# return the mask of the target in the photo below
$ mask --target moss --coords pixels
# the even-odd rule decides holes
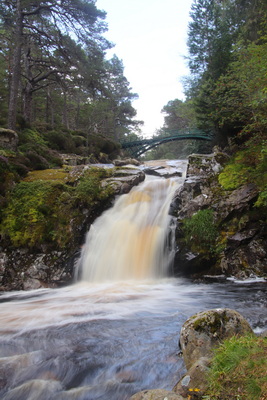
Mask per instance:
[[[69,179],[69,171],[65,169],[47,169],[45,170],[37,170],[29,172],[27,176],[24,180],[26,182],[32,182],[37,180],[50,181],[55,181],[59,182],[64,183]]]
[[[220,332],[222,325],[227,325],[225,324],[229,321],[229,317],[227,317],[226,313],[220,313],[213,312],[212,317],[208,314],[202,318],[197,318],[193,325],[193,327],[196,331],[201,332],[206,332],[208,331],[213,334]]]
[[[255,146],[247,142],[247,146],[242,150],[237,152],[227,164],[219,175],[218,180],[224,190],[233,190],[246,183],[253,182],[258,186],[260,192],[266,191],[267,183],[267,141],[263,141]],[[264,194],[262,198],[266,198]]]
[[[183,221],[183,230],[185,233],[185,240],[187,244],[199,252],[209,250],[211,250],[211,247],[214,247],[216,239],[218,235],[218,230],[214,223],[214,218],[213,211],[209,209],[201,210],[191,217]]]
[[[100,184],[103,175],[108,173],[100,169],[90,169],[82,176],[75,187],[69,185],[63,182],[67,179],[67,172],[63,170],[50,170],[31,174],[29,181],[19,182],[10,195],[8,204],[2,211],[2,222],[0,226],[1,235],[10,240],[13,246],[23,246],[36,247],[43,243],[50,243],[63,248],[70,245],[76,240],[75,235],[78,228],[84,221],[84,216],[82,210],[87,209],[89,214],[104,201],[110,198],[113,194],[112,189],[108,188],[103,189]],[[33,178],[42,176],[42,172],[45,178],[52,177],[54,179],[37,180]]]

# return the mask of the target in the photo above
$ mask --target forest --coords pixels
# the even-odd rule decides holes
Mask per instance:
[[[163,107],[162,111],[165,116],[165,125],[158,131],[158,135],[167,136],[171,130],[196,128],[213,131],[216,143],[223,147],[232,142],[239,146],[245,143],[253,145],[259,142],[266,145],[267,114],[267,0],[194,0],[192,4],[188,29],[188,55],[187,60],[191,74],[184,79],[185,101],[177,99],[171,100]],[[177,149],[173,143],[164,149],[162,145],[154,150],[151,158],[161,157],[164,151],[171,159]],[[184,144],[184,155],[188,155],[197,149],[195,144],[189,142]],[[262,147],[263,155],[266,151],[266,147]]]
[[[118,153],[119,142],[140,137],[142,121],[135,120],[136,112],[131,102],[139,96],[132,91],[124,72],[123,62],[115,55],[108,60],[105,53],[114,45],[106,40],[104,34],[108,30],[105,11],[98,9],[96,0],[44,0],[2,0],[0,7],[0,127],[15,130],[19,135],[19,150],[29,162],[30,168],[42,168],[60,163],[48,150],[66,153],[73,153],[89,157],[93,155]],[[186,60],[191,74],[184,78],[185,100],[172,99],[163,107],[164,125],[158,129],[155,136],[168,136],[172,131],[198,129],[213,133],[214,141],[210,143],[193,141],[175,142],[157,147],[146,154],[146,159],[173,158],[183,158],[194,152],[209,153],[215,144],[221,146],[257,146],[257,155],[250,154],[251,168],[257,162],[266,163],[267,93],[267,0],[193,0],[188,28],[188,55]],[[9,156],[2,149],[2,156]],[[20,174],[22,169],[15,166]]]
[[[107,28],[105,11],[97,9],[96,1],[80,0],[56,1],[2,0],[0,7],[0,125],[11,129],[20,130],[31,128],[47,132],[57,130],[81,131],[85,134],[93,133],[111,138],[117,141],[137,133],[142,122],[134,119],[136,112],[131,103],[138,95],[131,92],[130,84],[124,74],[123,62],[115,54],[111,60],[106,60],[106,51],[114,46],[103,37]],[[238,142],[263,137],[266,130],[267,62],[267,0],[193,0],[188,29],[188,56],[186,61],[190,69],[190,75],[183,80],[186,100],[172,99],[161,109],[165,116],[165,125],[158,130],[157,135],[167,135],[170,130],[197,128],[214,131],[217,143],[225,145],[230,138],[238,138]],[[159,155],[167,150],[158,148]]]
[[[96,7],[95,1],[75,0],[65,1],[49,0],[51,1],[3,0],[0,6],[0,78],[0,125],[10,129],[21,130],[29,127],[48,131],[62,128],[74,131],[91,132],[110,137],[118,140],[139,124],[132,119],[136,113],[130,102],[138,96],[132,92],[128,82],[123,73],[123,62],[115,55],[109,61],[105,57],[106,51],[114,46],[102,36],[108,28],[105,22],[106,13]]]

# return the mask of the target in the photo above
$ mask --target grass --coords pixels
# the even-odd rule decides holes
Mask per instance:
[[[214,350],[214,356],[209,373],[209,387],[203,399],[208,400],[267,400],[267,338],[252,336],[254,335],[247,335],[243,337],[235,336],[223,342],[220,347]]]

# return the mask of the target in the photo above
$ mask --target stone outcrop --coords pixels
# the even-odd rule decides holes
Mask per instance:
[[[175,161],[161,160],[160,161],[148,161],[144,163],[144,172],[148,175],[152,175],[158,177],[170,178],[173,177],[182,177],[183,175],[183,169],[181,168],[177,168]]]
[[[102,187],[111,186],[115,190],[115,194],[125,194],[129,192],[133,186],[135,186],[144,181],[145,177],[145,173],[138,168],[130,167],[126,167],[122,168],[118,168],[113,172],[113,176],[102,181]]]
[[[200,277],[204,274],[235,276],[239,278],[244,278],[254,275],[267,277],[267,245],[266,224],[260,210],[254,207],[258,197],[258,190],[254,183],[244,184],[234,190],[223,190],[218,181],[218,173],[222,168],[221,162],[227,161],[227,155],[216,153],[209,155],[193,155],[189,157],[189,161],[186,180],[176,193],[171,208],[172,212],[177,218],[177,245],[178,249],[175,259],[175,269],[177,273]],[[215,226],[218,234],[216,242],[209,248],[202,248],[196,249],[195,243],[186,243],[183,228],[183,222],[185,218],[189,219],[198,212],[207,209],[212,210]]]
[[[123,166],[130,165],[139,166],[140,164],[141,163],[137,160],[132,158],[128,158],[124,159],[117,159],[113,161],[113,164],[116,166]]]
[[[76,220],[70,212],[69,219],[69,223],[66,228],[70,234],[71,241],[68,245],[61,248],[53,244],[44,242],[33,248],[29,247],[17,247],[13,246],[9,243],[7,238],[5,243],[2,239],[0,250],[0,291],[17,290],[27,290],[36,289],[44,287],[55,287],[68,284],[73,280],[76,273],[77,260],[79,259],[81,247],[91,223],[106,209],[111,206],[115,195],[119,195],[124,193],[128,193],[133,186],[137,185],[145,179],[145,173],[136,167],[117,167],[112,169],[109,178],[103,179],[101,183],[102,187],[108,187],[113,189],[108,199],[101,200],[91,209],[84,206],[79,215],[79,220]],[[84,172],[92,167],[89,165],[78,165],[71,168],[69,172],[59,172],[52,170],[37,171],[38,175],[37,179],[47,179],[52,180],[57,178],[71,186],[77,186],[79,179],[83,176]],[[34,172],[29,174],[26,180],[30,181],[36,179]]]
[[[12,130],[3,128],[0,128],[0,147],[2,147],[2,148],[14,151],[17,151],[18,141],[19,141],[18,136],[16,132]]]

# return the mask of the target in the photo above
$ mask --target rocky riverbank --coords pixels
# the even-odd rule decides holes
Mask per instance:
[[[98,165],[83,165],[65,166],[59,169],[48,169],[30,172],[18,183],[13,183],[14,189],[7,188],[8,197],[2,197],[0,264],[0,276],[1,290],[24,290],[65,285],[72,281],[75,274],[75,263],[79,256],[85,235],[94,219],[111,205],[116,195],[126,193],[145,178],[145,173],[160,176],[169,177],[175,175],[181,176],[182,172],[175,170],[174,165],[167,165],[167,171],[150,163],[143,170],[139,168],[137,160],[118,160],[104,168]],[[229,161],[229,155],[216,149],[212,155],[191,155],[188,160],[188,166],[186,180],[176,193],[171,206],[171,213],[177,220],[176,241],[177,247],[172,274],[187,276],[197,279],[224,279],[231,276],[241,279],[252,277],[267,277],[266,207],[259,202],[259,189],[254,182],[242,182],[226,188],[221,183],[225,168]],[[7,180],[9,175],[7,170],[5,175]]]
[[[214,154],[204,155],[191,155],[189,159],[187,177],[184,184],[176,193],[172,206],[172,212],[177,219],[177,231],[176,235],[177,247],[174,269],[176,274],[200,278],[204,276],[235,277],[241,279],[258,276],[267,278],[267,250],[266,207],[259,202],[259,190],[255,182],[246,182],[237,184],[230,189],[225,189],[221,183],[225,166],[229,159],[227,154],[215,150]]]
[[[74,279],[76,262],[79,257],[86,233],[89,229],[90,225],[103,211],[111,206],[115,196],[128,192],[134,185],[138,185],[145,177],[144,172],[134,166],[110,166],[81,165],[77,166],[67,166],[63,168],[29,172],[26,178],[16,185],[10,196],[6,199],[7,203],[2,212],[0,257],[0,282],[2,291],[37,289],[43,287],[55,287],[68,284]],[[132,161],[127,159],[127,163]]]
[[[249,351],[243,343],[250,342],[248,347],[253,348],[252,342],[257,340],[256,336],[253,332],[249,324],[243,316],[234,310],[224,308],[200,312],[194,315],[187,320],[182,327],[180,334],[180,347],[187,371],[171,391],[159,389],[147,390],[137,393],[130,398],[130,400],[180,400],[187,399],[191,400],[204,399],[235,399],[235,392],[231,393],[231,397],[224,396],[228,391],[225,387],[223,396],[210,396],[210,388],[211,384],[210,373],[213,364],[214,367],[214,350],[218,348],[227,340],[234,338],[235,344],[234,353],[236,350],[235,359],[235,363],[230,359],[226,361],[228,364],[228,370],[230,373],[232,367],[238,364],[239,356],[237,349],[240,342],[243,346],[243,360],[245,357],[244,348],[246,351],[249,359]],[[243,394],[247,391],[245,379],[240,382],[235,378],[228,376],[221,371],[218,376],[221,381],[228,382],[228,386],[236,387],[239,392]],[[264,365],[254,373],[255,377],[254,382],[258,395],[266,395],[266,386],[264,383],[260,387],[262,376],[264,379],[265,373]],[[265,349],[259,351],[258,357],[265,357]],[[262,342],[266,341],[267,331],[262,334]],[[256,353],[257,344],[252,352]],[[242,341],[243,337],[249,338]],[[262,364],[264,358],[259,362]],[[239,397],[244,399],[249,397]]]

